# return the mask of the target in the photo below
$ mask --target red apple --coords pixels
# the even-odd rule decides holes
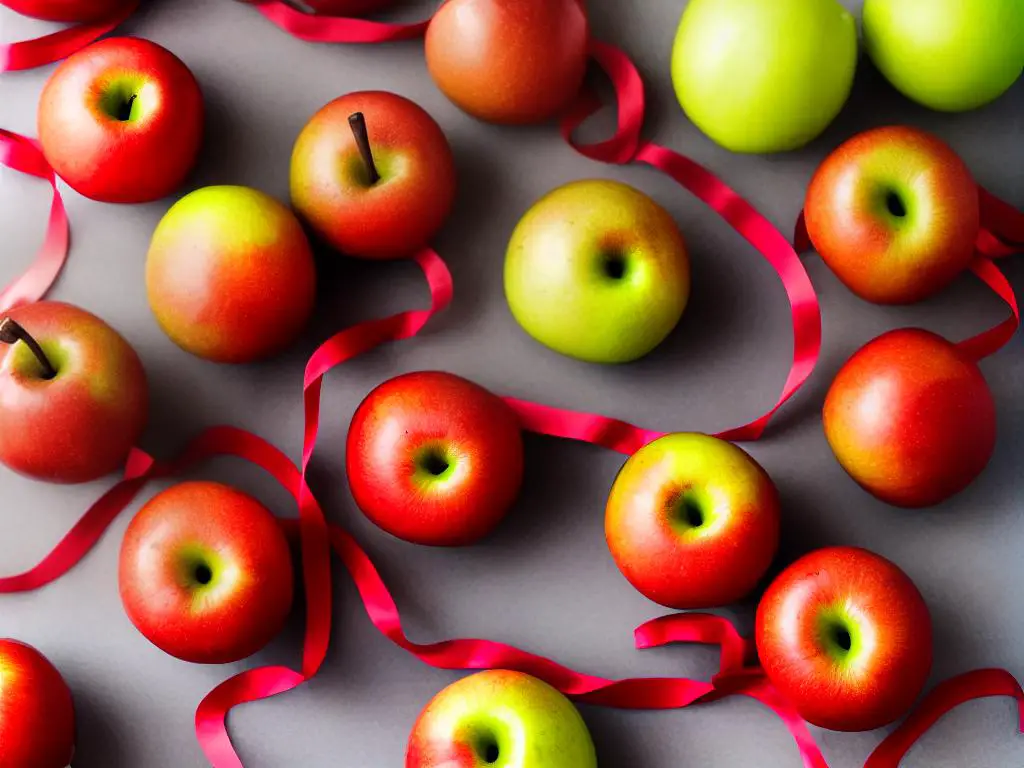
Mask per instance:
[[[462,110],[484,121],[505,124],[527,124],[547,121],[566,108],[581,88],[588,61],[589,23],[581,0],[447,0],[435,13],[426,32],[425,51],[428,70],[440,90]]]
[[[707,435],[676,433],[651,441],[628,459],[616,477],[606,507],[605,527],[607,544],[620,571],[640,593],[659,604],[678,609],[705,608],[735,603],[749,593],[767,570],[775,554],[779,538],[780,508],[778,493],[768,474],[751,456],[733,444]]]
[[[445,221],[453,204],[456,185],[454,158],[444,133],[430,115],[412,101],[393,93],[373,91],[352,93],[332,101],[318,111],[303,128],[292,150],[290,181],[292,203],[296,210],[328,244],[350,256],[371,259],[406,258],[425,245]]]
[[[831,448],[847,473],[870,493],[891,504],[907,508],[935,505],[964,489],[984,470],[995,448],[996,416],[992,394],[977,364],[947,340],[927,330],[909,328],[887,332],[860,348],[839,370],[826,397],[823,414],[824,431]]]
[[[518,495],[523,475],[523,446],[519,419],[505,402],[479,385],[449,373],[428,371],[403,374],[379,385],[361,402],[352,419],[347,440],[346,467],[350,487],[358,507],[380,528],[408,542],[439,546],[455,546],[473,543],[488,534],[502,519]]]
[[[890,126],[859,133],[832,152],[815,172],[806,194],[805,215],[808,235],[824,261],[848,288],[866,300],[878,303],[911,303],[932,295],[950,283],[971,262],[979,229],[979,202],[976,184],[965,164],[947,144],[923,130],[902,126]]]
[[[164,198],[182,185],[193,166],[202,140],[204,108],[200,87],[188,67],[170,51],[148,40],[126,37],[101,39],[70,56],[57,67],[43,88],[38,110],[38,130],[43,152],[57,174],[76,191],[91,199],[113,203],[139,203]]]
[[[199,189],[182,198],[169,209],[153,233],[146,264],[146,283],[150,306],[161,327],[179,347],[205,359],[238,364],[264,359],[278,353],[294,341],[306,325],[315,307],[316,271],[311,248],[299,220],[285,205],[258,190],[237,186],[216,186]]]
[[[807,721],[820,727],[842,731],[868,731],[893,722],[909,710],[927,682],[932,662],[932,625],[928,608],[912,580],[894,564],[879,555],[854,547],[834,547],[817,550],[793,562],[766,590],[756,614],[756,641],[760,660],[770,681]]]
[[[125,6],[129,0],[1,0],[1,4],[20,14],[49,21],[62,22],[87,22],[110,16],[116,11]]]
[[[150,642],[172,656],[195,663],[231,663],[247,657],[264,647],[281,629],[292,605],[293,575],[289,544],[272,514],[252,497],[227,486],[209,482],[185,482],[167,489],[150,500],[129,523],[120,551],[119,586],[123,605],[130,620]]]
[[[119,333],[95,315],[65,303],[46,301],[15,308],[0,321],[0,462],[15,471],[32,478],[57,483],[80,483],[95,480],[118,469],[143,431],[148,417],[148,390],[145,372],[137,353]]]
[[[0,766],[7,768],[64,768],[71,763],[75,744],[75,715],[72,694],[58,670],[36,649],[21,642],[9,639],[0,639]]]

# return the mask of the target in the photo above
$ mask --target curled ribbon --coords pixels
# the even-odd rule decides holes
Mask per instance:
[[[364,19],[339,17],[305,13],[294,8],[279,0],[255,0],[253,4],[262,15],[281,29],[298,38],[308,42],[327,43],[371,44],[412,39],[422,37],[426,30],[429,21],[406,24],[381,22]]]

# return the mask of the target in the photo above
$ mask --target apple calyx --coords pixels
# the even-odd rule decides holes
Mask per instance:
[[[18,323],[10,317],[5,317],[0,323],[0,343],[13,345],[20,341],[24,343],[38,360],[42,370],[42,378],[49,380],[57,376],[56,370],[37,341]]]
[[[372,154],[365,118],[362,112],[356,112],[349,116],[348,120],[359,152],[367,172],[370,186],[376,184],[381,178],[376,167]]]

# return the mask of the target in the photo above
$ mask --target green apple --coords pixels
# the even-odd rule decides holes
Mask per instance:
[[[697,127],[717,143],[733,152],[762,153],[786,151],[801,147],[819,135],[836,116],[850,95],[857,59],[857,37],[854,17],[835,0],[691,0],[684,12],[676,35],[671,61],[673,85],[682,108]]]
[[[606,180],[580,180],[554,189],[534,204],[517,225],[509,242],[504,269],[505,292],[512,314],[525,331],[541,343],[565,355],[589,362],[620,363],[641,358],[662,342],[678,322],[688,302],[690,287],[690,264],[683,237],[671,215],[648,196],[623,183]]]
[[[521,672],[501,670],[489,670],[470,675],[449,686],[436,695],[418,717],[409,740],[405,768],[595,768],[597,763],[594,745],[583,719],[570,701],[547,683]]]
[[[866,0],[862,9],[865,44],[870,58],[892,85],[909,98],[932,109],[950,112],[967,111],[991,102],[1010,88],[1024,70],[1024,0]]]

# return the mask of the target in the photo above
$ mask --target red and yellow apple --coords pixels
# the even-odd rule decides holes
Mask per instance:
[[[131,0],[1,0],[0,4],[20,14],[48,21],[61,22],[87,22],[107,17],[126,5]]]

